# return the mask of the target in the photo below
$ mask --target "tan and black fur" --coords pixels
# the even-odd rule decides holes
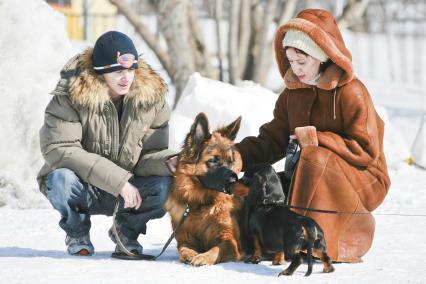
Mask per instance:
[[[241,117],[227,126],[210,133],[207,117],[201,112],[196,118],[186,139],[179,157],[179,164],[176,171],[175,181],[165,206],[171,217],[173,230],[175,229],[184,211],[186,204],[190,206],[190,213],[176,233],[177,247],[180,261],[197,266],[206,265],[211,265],[221,262],[241,260],[242,252],[240,239],[241,235],[238,220],[243,202],[243,198],[204,188],[200,183],[197,176],[201,176],[214,169],[223,166],[232,169],[234,165],[233,142],[240,127]]]
[[[308,264],[308,269],[305,276],[309,276],[312,272],[313,263],[312,254],[317,255],[323,263],[324,267],[323,272],[329,273],[334,271],[330,258],[327,254],[324,233],[320,226],[312,219],[294,212],[284,205],[281,182],[279,177],[271,165],[267,164],[260,164],[245,172],[242,182],[250,186],[250,190],[246,200],[246,204],[249,213],[248,222],[248,233],[253,245],[253,253],[250,257],[246,259],[246,262],[257,263],[261,261],[262,255],[273,255],[273,265],[285,264],[285,257],[292,262],[289,266],[278,275],[292,275],[303,261],[303,251],[306,251],[306,257]]]

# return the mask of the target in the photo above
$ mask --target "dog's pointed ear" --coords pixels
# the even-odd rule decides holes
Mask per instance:
[[[211,137],[208,120],[204,113],[199,113],[196,117],[191,127],[190,131],[185,138],[183,147],[182,151],[182,155],[183,159],[186,159],[191,162],[195,162],[198,158],[202,148],[203,143]]]
[[[223,128],[218,131],[223,136],[228,138],[232,141],[234,141],[240,128],[242,118],[240,115],[238,118],[227,126]]]
[[[206,115],[202,112],[196,116],[196,117],[192,126],[191,125],[190,136],[191,136],[193,141],[192,142],[196,144],[200,144],[210,138],[209,125],[209,123]]]

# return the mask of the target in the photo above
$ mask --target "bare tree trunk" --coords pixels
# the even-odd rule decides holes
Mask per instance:
[[[154,35],[149,32],[149,28],[145,25],[139,20],[139,16],[130,8],[130,6],[123,1],[115,0],[109,0],[111,4],[115,5],[120,13],[126,17],[130,24],[134,27],[136,31],[154,52],[162,65],[166,71],[169,75],[174,71],[171,65],[169,56],[163,48],[162,49],[158,40]]]
[[[224,72],[223,61],[222,40],[222,35],[220,25],[221,27],[221,20],[223,16],[222,9],[223,11],[223,1],[221,0],[216,0],[214,8],[213,9],[212,8],[215,21],[216,34],[217,42],[216,40],[217,46],[217,55],[219,70],[219,79],[220,81],[224,81]]]
[[[261,20],[262,16],[262,9],[259,4],[255,4],[251,9],[251,31],[249,43],[249,48],[247,58],[246,66],[243,75],[243,80],[253,80],[254,74],[255,74],[255,70],[257,66],[255,66],[255,59],[258,52],[260,41]]]
[[[180,97],[190,75],[196,70],[193,54],[193,47],[190,40],[191,36],[188,18],[189,0],[164,0],[160,2],[159,10],[160,18],[160,28],[168,46],[168,53],[174,70],[170,75],[175,86],[176,92],[175,102],[173,108],[175,107]]]
[[[287,0],[285,6],[281,15],[278,22],[278,27],[282,25],[291,19],[294,15],[296,10],[297,4],[297,0]]]
[[[216,73],[213,68],[211,64],[211,60],[204,40],[203,33],[200,28],[200,24],[194,10],[195,10],[191,3],[188,7],[188,14],[189,26],[191,30],[192,38],[191,36],[193,46],[195,65],[196,70],[200,71],[201,74],[210,78],[216,79],[217,77]]]
[[[239,50],[238,66],[238,70],[237,74],[238,78],[243,78],[243,74],[248,60],[248,53],[250,48],[249,45],[250,41],[251,23],[251,10],[252,0],[242,0],[241,3],[240,16],[239,35],[238,52]]]
[[[229,14],[229,23],[228,46],[228,62],[229,82],[234,85],[237,79],[238,79],[237,75],[238,57],[238,29],[239,25],[238,24],[239,14],[240,0],[232,0],[231,5],[231,10]]]
[[[363,20],[362,19],[367,9],[369,2],[369,0],[349,0],[349,3],[344,7],[343,12],[341,16],[338,20],[338,23],[339,27],[344,29],[347,28],[352,28],[358,25],[362,24]]]
[[[260,31],[259,42],[256,44],[258,48],[256,51],[255,59],[254,63],[256,67],[254,75],[253,80],[262,84],[268,74],[270,61],[268,59],[272,54],[271,50],[272,46],[268,37],[270,24],[273,22],[274,13],[276,9],[277,4],[276,0],[268,0],[262,12],[263,16],[263,21],[260,25]]]

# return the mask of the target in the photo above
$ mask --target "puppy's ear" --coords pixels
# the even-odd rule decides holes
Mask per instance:
[[[227,126],[222,128],[217,131],[218,132],[224,137],[226,137],[232,141],[234,141],[240,128],[242,118],[240,115],[238,118]]]
[[[184,141],[184,145],[182,151],[182,156],[188,160],[188,162],[195,162],[198,158],[202,150],[202,146],[211,136],[209,129],[209,125],[207,117],[204,113],[199,113],[196,117],[190,131],[186,137]]]

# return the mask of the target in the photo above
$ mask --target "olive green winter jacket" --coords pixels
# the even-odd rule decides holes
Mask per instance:
[[[44,124],[40,132],[40,146],[45,162],[37,177],[41,191],[45,193],[45,177],[53,170],[59,168],[69,168],[85,181],[116,196],[132,175],[146,176],[155,175],[172,175],[165,164],[165,160],[176,153],[168,149],[168,122],[170,115],[170,110],[165,100],[167,89],[165,82],[145,63],[140,58],[138,63],[139,67],[135,72],[135,78],[129,91],[124,97],[122,117],[119,122],[116,109],[110,98],[107,86],[102,76],[95,74],[92,68],[92,56],[93,49],[89,48],[71,59],[61,71],[61,78],[52,94],[54,95],[46,109]]]

